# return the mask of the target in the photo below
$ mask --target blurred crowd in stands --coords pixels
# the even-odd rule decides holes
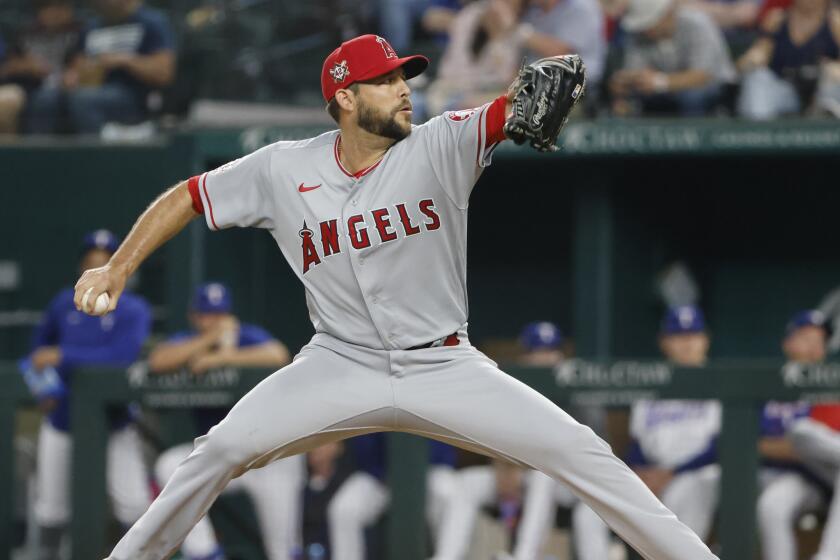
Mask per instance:
[[[182,0],[154,6],[152,0],[12,0],[0,10],[0,133],[98,133],[108,123],[135,124],[167,116],[188,117],[191,103],[203,99],[317,106],[318,71],[325,55],[341,41],[368,31],[385,37],[400,54],[416,51],[432,56],[433,70],[412,83],[417,118],[427,118],[444,110],[470,108],[490,100],[506,89],[524,60],[571,52],[580,53],[588,69],[589,84],[584,111],[585,116],[731,116],[765,120],[787,115],[840,116],[840,5],[837,0],[363,0],[324,0],[309,2],[254,0]]]

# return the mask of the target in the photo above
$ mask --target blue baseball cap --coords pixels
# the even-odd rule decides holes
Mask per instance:
[[[520,336],[520,343],[529,351],[557,348],[562,345],[564,338],[561,330],[553,323],[545,321],[528,323],[522,330]]]
[[[706,328],[704,315],[700,308],[694,305],[682,305],[668,308],[662,320],[660,330],[660,335],[671,335],[697,333],[704,332]]]
[[[210,282],[201,285],[196,288],[191,305],[191,310],[196,312],[205,313],[227,313],[231,311],[232,307],[232,299],[230,291],[224,284],[217,282]]]
[[[104,250],[113,254],[117,249],[119,245],[119,240],[116,235],[106,229],[99,229],[90,232],[85,235],[82,242],[81,253],[83,254],[94,249]]]
[[[830,327],[828,323],[827,318],[824,313],[818,310],[802,310],[793,315],[785,327],[785,339],[801,328],[811,326],[822,328],[828,333],[830,332]]]

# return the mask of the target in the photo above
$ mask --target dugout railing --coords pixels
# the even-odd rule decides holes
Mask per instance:
[[[754,559],[758,548],[755,530],[755,509],[757,490],[759,419],[760,407],[765,400],[840,400],[840,362],[807,367],[784,367],[776,361],[719,361],[700,369],[675,369],[661,362],[630,360],[608,362],[570,360],[557,370],[511,367],[508,372],[561,404],[625,406],[638,399],[661,398],[719,399],[723,406],[723,428],[718,442],[722,474],[717,532],[723,560]],[[152,409],[229,405],[264,378],[265,371],[224,370],[199,380],[188,375],[149,376],[141,365],[124,373],[107,370],[79,371],[74,379],[72,407],[73,441],[72,481],[73,513],[71,524],[73,559],[99,558],[103,554],[107,514],[105,475],[106,411],[108,407],[134,401]],[[402,434],[389,434],[389,482],[392,488],[392,503],[389,516],[387,553],[390,560],[422,560],[426,558],[423,508],[425,491],[426,448],[418,438]],[[7,497],[0,501],[0,557],[9,558],[12,542],[13,490],[13,438],[17,408],[31,402],[27,389],[12,364],[0,365],[0,477]],[[499,414],[518,414],[514,409]]]

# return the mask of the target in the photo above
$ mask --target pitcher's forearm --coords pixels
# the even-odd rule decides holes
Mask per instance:
[[[192,200],[187,187],[187,182],[185,181],[168,190],[155,200],[138,219],[117,251],[111,258],[110,266],[126,277],[130,276],[148,256],[160,246],[179,232],[198,215],[193,209]]]

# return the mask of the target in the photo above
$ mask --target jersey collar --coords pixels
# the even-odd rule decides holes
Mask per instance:
[[[336,139],[334,143],[334,155],[336,163],[342,172],[349,177],[352,177],[358,180],[375,169],[383,160],[388,151],[384,152],[381,158],[371,165],[355,173],[352,173],[345,168],[341,162],[339,155],[339,148],[341,141],[341,135],[340,133],[336,135]]]

